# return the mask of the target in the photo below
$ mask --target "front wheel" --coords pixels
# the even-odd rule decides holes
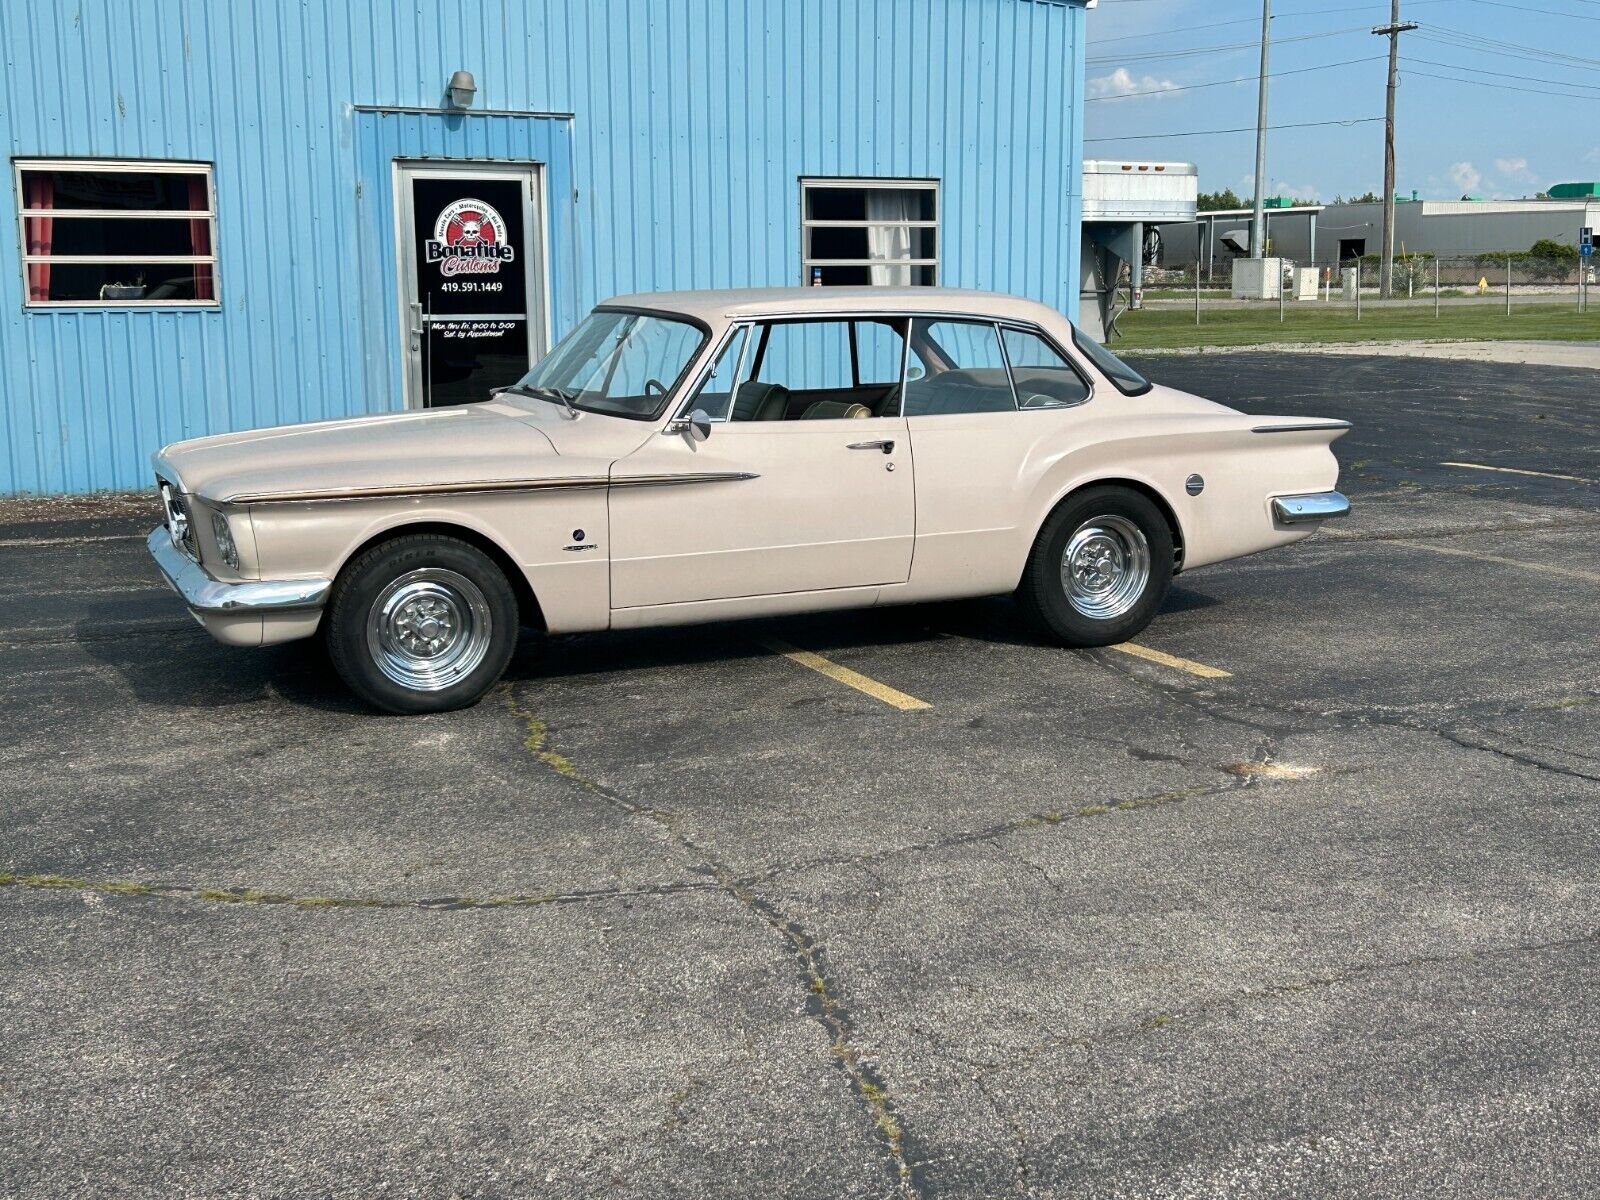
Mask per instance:
[[[1068,647],[1097,647],[1125,642],[1145,628],[1154,616],[1170,587],[1174,557],[1172,531],[1160,510],[1145,495],[1119,486],[1093,487],[1069,498],[1050,515],[1038,534],[1017,593],[1020,604],[1039,629]]]
[[[352,691],[379,709],[402,715],[446,711],[474,705],[502,674],[514,650],[519,626],[517,601],[506,575],[478,548],[452,537],[418,534],[383,542],[355,558],[339,576],[327,614],[325,635],[334,667]]]

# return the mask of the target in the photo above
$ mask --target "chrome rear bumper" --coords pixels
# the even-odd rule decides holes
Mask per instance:
[[[1350,511],[1350,503],[1347,497],[1336,490],[1322,493],[1275,497],[1272,501],[1272,513],[1275,521],[1281,524],[1291,525],[1317,523],[1326,520],[1347,517]]]
[[[157,527],[147,538],[147,547],[168,583],[194,612],[245,615],[254,613],[317,609],[325,605],[332,581],[321,579],[270,581],[223,582],[211,578],[200,566],[176,547],[165,527]]]

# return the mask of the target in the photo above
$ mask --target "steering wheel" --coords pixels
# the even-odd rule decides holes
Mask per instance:
[[[647,379],[644,384],[645,394],[649,394],[649,388],[654,387],[660,395],[666,395],[668,390],[665,385],[658,380],[652,377]]]

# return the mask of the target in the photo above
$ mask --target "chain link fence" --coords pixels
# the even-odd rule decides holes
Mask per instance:
[[[1537,298],[1545,302],[1558,297],[1570,297],[1576,305],[1580,289],[1600,287],[1600,268],[1593,259],[1547,257],[1522,252],[1509,254],[1395,255],[1392,297],[1396,300],[1429,301],[1435,298],[1503,300],[1508,286],[1513,298]],[[1299,298],[1303,270],[1316,271],[1318,298],[1326,302],[1355,302],[1348,277],[1358,277],[1363,300],[1379,297],[1381,260],[1374,255],[1334,265],[1306,265],[1283,258],[1289,300]],[[1178,269],[1146,268],[1143,293],[1151,299],[1185,299],[1199,287],[1203,299],[1232,299],[1233,268],[1237,258],[1220,258],[1214,263]]]
[[[1109,335],[1112,342],[1157,347],[1248,345],[1260,342],[1414,340],[1600,340],[1600,266],[1576,255],[1521,254],[1396,255],[1391,299],[1380,298],[1380,261],[1372,255],[1337,265],[1304,265],[1285,259],[1281,290],[1268,282],[1266,299],[1233,297],[1233,267],[1244,259],[1218,258],[1215,264],[1175,269],[1147,268],[1137,294],[1125,268],[1113,295]]]

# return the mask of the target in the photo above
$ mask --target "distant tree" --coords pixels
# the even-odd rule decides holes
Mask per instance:
[[[1230,188],[1218,192],[1200,193],[1198,197],[1198,208],[1200,212],[1210,212],[1244,208],[1250,204],[1242,199]]]
[[[1569,262],[1579,257],[1577,247],[1546,238],[1535,242],[1528,252],[1530,258]]]
[[[1382,196],[1370,190],[1360,196],[1352,196],[1347,199],[1343,197],[1335,197],[1334,204],[1359,204],[1382,203]]]

